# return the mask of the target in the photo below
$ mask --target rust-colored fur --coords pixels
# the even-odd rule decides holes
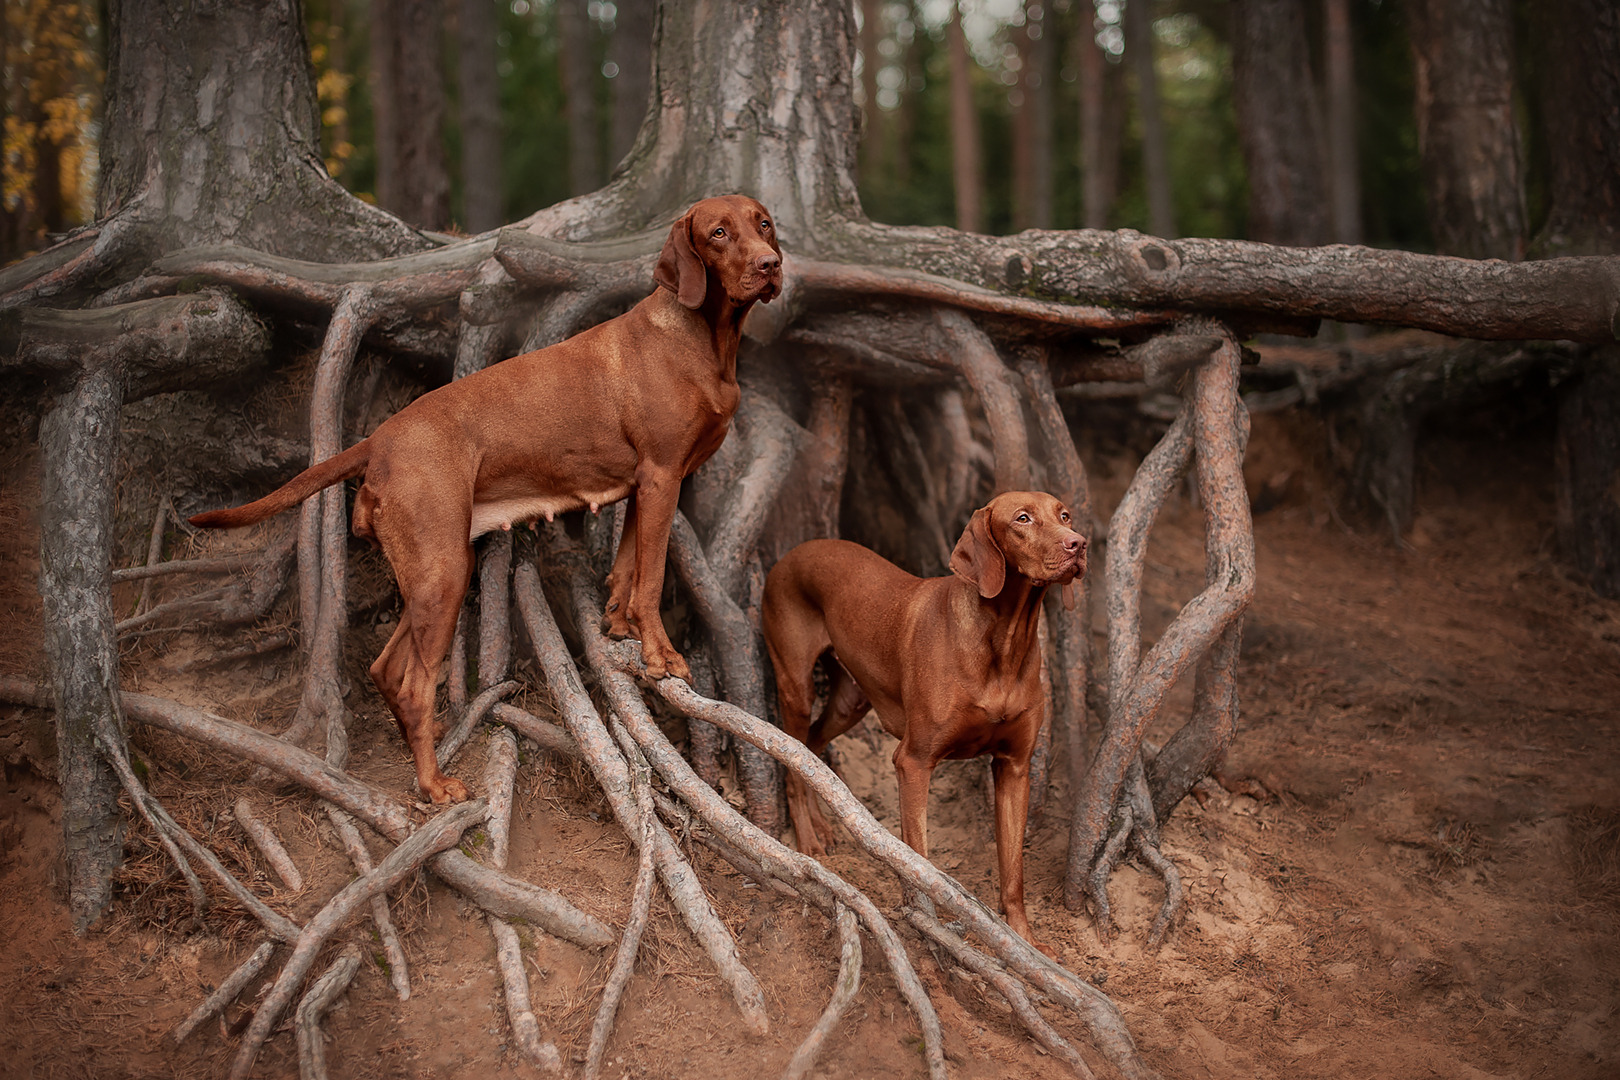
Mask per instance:
[[[939,761],[992,754],[996,796],[996,837],[1002,909],[1010,926],[1034,945],[1023,899],[1023,839],[1028,810],[1030,758],[1045,715],[1038,630],[1041,601],[1049,584],[1063,585],[1065,602],[1071,602],[1071,582],[1085,571],[1085,541],[1070,526],[1069,511],[1046,492],[1012,492],[999,495],[973,515],[951,558],[951,577],[918,579],[861,546],[841,540],[816,540],[797,546],[778,562],[767,578],[763,604],[764,635],[776,676],[784,729],[818,753],[874,707],[885,729],[900,740],[893,757],[900,789],[903,840],[923,856],[928,854],[926,817],[929,780]],[[821,856],[831,834],[808,788],[792,773],[788,774],[788,801],[800,851]],[[825,707],[812,725],[813,667],[830,651],[833,680]]]
[[[688,676],[687,665],[668,640],[658,613],[667,543],[681,481],[719,448],[740,398],[735,366],[742,319],[755,302],[768,301],[781,292],[781,257],[768,212],[751,197],[730,196],[700,201],[673,225],[654,273],[659,288],[629,312],[553,346],[517,357],[423,395],[380,426],[368,440],[308,470],[265,498],[239,508],[205,513],[190,519],[200,527],[248,525],[290,507],[329,484],[364,473],[353,512],[353,532],[380,544],[395,571],[403,603],[402,620],[370,670],[414,755],[420,789],[438,804],[467,798],[464,784],[441,773],[435,761],[433,717],[437,674],[449,647],[473,566],[472,539],[487,531],[561,512],[632,499],[605,609],[611,633],[640,637],[650,676]]]

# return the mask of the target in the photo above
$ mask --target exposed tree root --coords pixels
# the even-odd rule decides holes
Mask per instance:
[[[844,1013],[859,991],[862,954],[856,917],[845,905],[835,903],[835,922],[840,936],[840,962],[833,995],[828,1005],[795,1051],[783,1073],[783,1080],[801,1080],[808,1075],[818,1059],[823,1048]]]
[[[300,1080],[327,1080],[324,1039],[320,1025],[321,1019],[334,1003],[347,989],[360,965],[359,952],[351,946],[318,978],[312,983],[296,1010],[295,1037],[299,1055]]]
[[[456,844],[464,830],[487,816],[488,806],[483,800],[470,800],[444,812],[415,831],[373,871],[348,884],[313,917],[296,938],[292,952],[271,990],[259,1005],[239,1047],[229,1075],[232,1080],[246,1080],[257,1054],[306,976],[322,946],[358,905],[400,883],[432,856]]]
[[[386,896],[379,894],[370,899],[371,916],[382,947],[389,981],[400,1001],[408,1001],[411,994],[408,961],[388,908]],[[339,836],[346,853],[360,875],[369,874],[374,868],[371,857],[352,818],[337,806],[326,804],[328,816]]]
[[[179,1024],[170,1033],[170,1039],[175,1046],[183,1043],[195,1029],[212,1016],[226,1008],[259,973],[268,962],[275,949],[274,941],[264,941],[201,1003]]]
[[[632,837],[638,836],[640,819],[630,786],[629,769],[586,692],[541,590],[534,568],[525,564],[516,571],[514,589],[518,607],[528,629],[538,659],[566,727],[601,786],[622,828]],[[729,986],[746,1026],[760,1035],[768,1030],[761,987],[737,955],[735,940],[713,910],[692,869],[661,823],[653,829],[654,854],[659,876],[681,916],[709,956],[722,980]]]
[[[303,889],[303,880],[301,875],[286,849],[267,824],[259,818],[251,803],[245,796],[237,800],[234,807],[236,821],[253,842],[272,869],[290,891],[297,892]]]
[[[637,840],[638,868],[632,891],[631,908],[592,1028],[583,1073],[586,1080],[597,1078],[616,1013],[634,968],[642,936],[648,923],[654,883],[654,832],[661,827],[656,818],[651,793],[648,766],[618,723],[610,720],[614,737],[630,766],[630,783],[641,818],[641,830]]]
[[[1195,340],[1184,352],[1196,352],[1212,330],[1223,344],[1193,375],[1185,404],[1163,439],[1144,460],[1111,522],[1106,577],[1110,629],[1108,712],[1101,745],[1081,785],[1071,831],[1065,901],[1074,910],[1090,895],[1099,934],[1109,933],[1106,879],[1129,843],[1166,881],[1167,896],[1149,937],[1158,942],[1174,917],[1182,898],[1178,874],[1158,850],[1156,803],[1167,813],[1220,758],[1235,722],[1236,698],[1223,681],[1235,660],[1237,628],[1254,589],[1253,533],[1240,469],[1248,421],[1236,392],[1239,347],[1220,326],[1193,321],[1178,328]],[[1162,504],[1197,447],[1198,494],[1206,515],[1206,589],[1183,609],[1140,663],[1140,591],[1149,531]],[[1164,798],[1149,796],[1140,756],[1141,735],[1162,707],[1167,692],[1191,664],[1213,649],[1192,719],[1173,739],[1179,750],[1162,773]]]

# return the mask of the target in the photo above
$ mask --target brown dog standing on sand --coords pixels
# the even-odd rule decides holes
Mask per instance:
[[[752,197],[728,196],[700,201],[673,225],[653,274],[658,288],[627,313],[550,347],[505,361],[419,397],[357,445],[307,470],[275,492],[247,506],[196,515],[190,522],[204,528],[248,525],[291,507],[330,484],[365,473],[353,507],[353,532],[380,545],[395,571],[404,607],[397,629],[369,670],[413,753],[420,789],[437,804],[466,799],[465,785],[441,773],[435,760],[435,698],[438,672],[449,648],[474,561],[471,540],[488,531],[562,512],[632,499],[605,606],[611,634],[640,637],[649,675],[689,677],[687,665],[668,640],[659,613],[667,544],[681,482],[720,447],[740,398],[735,365],[743,318],[755,302],[768,302],[782,290],[781,256],[769,213]]]
[[[885,730],[901,741],[892,756],[899,782],[903,841],[927,858],[926,812],[930,775],[941,760],[993,755],[1000,901],[1008,925],[1036,947],[1024,904],[1023,845],[1030,787],[1029,762],[1045,713],[1037,628],[1045,588],[1061,584],[1065,603],[1072,606],[1072,582],[1086,570],[1086,545],[1060,500],[1043,492],[1008,492],[974,513],[950,559],[951,577],[919,579],[859,545],[839,540],[812,540],[793,549],[769,572],[763,598],[763,628],[778,687],[784,729],[817,753],[874,707]],[[832,836],[810,790],[790,771],[787,782],[788,802],[800,852],[820,856]],[[830,649],[832,685],[821,715],[811,724],[814,664]]]

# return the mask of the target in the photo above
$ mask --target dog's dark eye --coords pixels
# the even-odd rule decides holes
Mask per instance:
[[[719,239],[725,237],[726,235],[724,228],[716,228],[712,234],[713,238]]]
[[[1029,523],[1031,520],[1029,513],[1020,513],[1015,519],[1016,522],[1021,523]]]
[[[766,231],[770,231],[772,227],[770,220],[762,220],[760,227]]]
[[[1064,522],[1068,522],[1071,518],[1070,514],[1065,510],[1061,515],[1061,520]]]

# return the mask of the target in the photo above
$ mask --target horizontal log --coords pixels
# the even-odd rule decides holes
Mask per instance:
[[[840,256],[871,275],[891,266],[897,274],[925,273],[1055,305],[1096,305],[1106,308],[1165,308],[1216,315],[1310,319],[1415,327],[1462,337],[1490,339],[1560,339],[1606,343],[1620,335],[1620,257],[1580,257],[1515,263],[1466,259],[1347,245],[1295,248],[1232,240],[1195,239],[1165,240],[1128,230],[1027,231],[1011,237],[984,237],[941,228],[898,227],[857,222],[840,225]]]
[[[117,361],[123,377],[125,402],[169,391],[200,388],[237,378],[257,365],[269,348],[269,335],[257,318],[235,297],[219,290],[205,291],[92,309],[12,308],[0,313],[0,371],[41,375],[54,384],[66,385],[88,364]]]

